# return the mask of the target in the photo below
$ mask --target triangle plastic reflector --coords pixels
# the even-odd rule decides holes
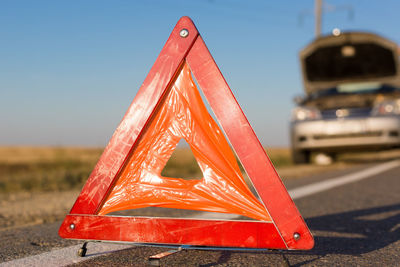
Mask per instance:
[[[220,247],[295,249],[311,249],[314,244],[312,236],[232,93],[192,21],[187,17],[183,17],[178,22],[120,124],[116,130],[71,210],[60,227],[59,235],[64,238],[75,239]],[[130,217],[107,215],[112,212],[145,207],[161,207],[236,214],[247,217],[252,220],[217,220],[178,218]],[[162,176],[161,172],[181,139],[188,143],[204,176],[199,180],[187,180]],[[247,186],[231,149],[222,131],[210,115],[192,78],[193,74],[208,102],[261,199],[256,198]]]

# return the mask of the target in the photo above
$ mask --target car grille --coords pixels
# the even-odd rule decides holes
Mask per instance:
[[[382,135],[383,133],[380,131],[371,131],[373,132],[355,133],[340,134],[324,135],[315,135],[312,137],[316,140],[330,139],[347,138],[367,137],[378,137]]]
[[[345,118],[366,117],[370,116],[372,110],[373,109],[369,107],[367,108],[356,108],[340,109],[336,109],[322,110],[321,113],[322,119],[330,119]]]

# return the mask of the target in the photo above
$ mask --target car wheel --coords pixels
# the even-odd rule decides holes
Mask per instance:
[[[310,163],[311,158],[311,154],[310,151],[304,150],[292,150],[292,159],[294,164],[306,164]]]

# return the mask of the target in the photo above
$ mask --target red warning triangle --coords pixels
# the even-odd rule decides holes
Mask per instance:
[[[291,249],[311,249],[314,243],[312,236],[281,181],[193,23],[188,17],[183,17],[178,22],[132,103],[99,160],[78,198],[60,228],[59,233],[62,238],[77,239],[208,246]],[[106,215],[115,211],[140,208],[151,206],[208,211],[239,214],[256,220],[207,220],[176,218],[126,217]],[[161,176],[161,172],[182,137],[188,143],[203,173],[202,180],[186,180]],[[221,130],[208,112],[192,78],[192,72],[261,199],[257,199],[247,187],[232,151]]]

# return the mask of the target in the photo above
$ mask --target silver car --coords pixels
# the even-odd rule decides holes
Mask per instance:
[[[293,162],[298,163],[310,163],[312,152],[321,152],[334,156],[341,152],[351,152],[366,150],[391,148],[400,146],[400,83],[398,49],[396,44],[375,34],[352,32],[318,38],[300,52],[300,59],[302,68],[305,92],[305,96],[296,99],[297,107],[293,109],[291,125],[291,143]]]

